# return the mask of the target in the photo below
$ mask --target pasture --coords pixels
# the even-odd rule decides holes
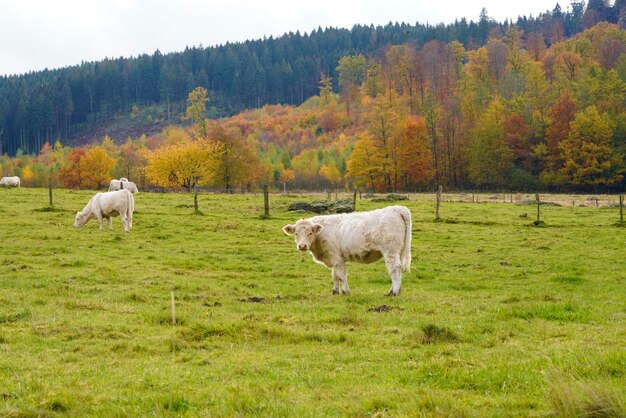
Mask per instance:
[[[331,272],[295,250],[294,239],[283,234],[280,227],[303,216],[286,211],[287,205],[301,197],[271,196],[271,218],[262,220],[262,195],[200,195],[201,216],[192,213],[190,194],[135,194],[136,211],[131,232],[125,236],[119,217],[113,220],[113,232],[100,230],[93,220],[80,229],[72,228],[75,212],[82,209],[94,192],[55,191],[55,211],[45,210],[47,189],[0,189],[0,416],[529,416],[593,414],[602,409],[610,416],[626,415],[626,229],[615,226],[619,209],[606,207],[542,207],[545,227],[532,227],[534,208],[502,203],[444,203],[440,211],[444,222],[434,223],[433,203],[420,200],[403,201],[413,215],[413,270],[404,276],[400,297],[386,297],[391,283],[383,263],[347,265],[352,296],[332,295]],[[389,203],[360,200],[358,210],[381,208]],[[170,291],[176,299],[176,324],[172,324]]]

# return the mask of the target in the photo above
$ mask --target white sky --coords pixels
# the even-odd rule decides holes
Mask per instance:
[[[389,22],[424,23],[450,23],[461,16],[477,22],[481,8],[486,7],[489,16],[500,22],[508,18],[516,20],[519,15],[535,15],[554,8],[558,0],[447,0],[377,0],[182,0],[0,0],[0,75],[18,74],[47,68],[52,69],[110,57],[136,56],[142,53],[152,54],[157,48],[163,53],[181,51],[187,46],[208,46],[278,35],[291,31],[309,32],[319,26],[351,28],[355,24],[385,24]],[[568,9],[570,0],[560,0],[563,11]]]

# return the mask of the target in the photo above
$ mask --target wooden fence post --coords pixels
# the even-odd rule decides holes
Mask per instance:
[[[620,209],[620,223],[623,223],[623,213],[624,199],[624,195],[620,195],[619,197]]]
[[[264,201],[264,216],[267,217],[269,216],[269,193],[268,186],[266,183],[263,187]]]
[[[53,205],[52,185],[52,171],[51,169],[48,178],[48,182],[49,200],[49,206],[52,207]]]
[[[174,291],[171,291],[171,306],[172,324],[175,325],[176,323],[176,317],[175,306]]]
[[[540,200],[539,193],[536,193],[535,195],[536,199],[537,211],[537,218],[536,223],[540,223],[541,222],[540,217]]]
[[[440,219],[439,214],[439,210],[441,201],[442,189],[442,185],[439,185],[437,190],[436,199],[436,215],[435,222],[439,222]]]
[[[357,193],[357,189],[355,186],[353,197],[353,210],[356,211],[356,205]]]

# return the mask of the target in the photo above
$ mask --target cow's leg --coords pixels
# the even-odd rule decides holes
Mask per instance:
[[[332,270],[331,274],[333,279],[333,284],[334,282],[332,293],[335,294],[339,294],[340,292],[340,282],[341,280],[338,274],[338,272],[337,267],[333,267]]]
[[[334,295],[339,293],[339,283],[341,283],[342,291],[344,295],[350,295],[350,290],[348,286],[347,277],[347,272],[345,262],[341,262],[334,265],[332,272],[333,272],[334,287],[333,290]]]
[[[127,234],[129,231],[129,221],[127,216],[125,215],[127,214],[120,214],[120,218],[122,222],[124,227],[124,230]]]
[[[392,282],[392,286],[388,294],[390,296],[395,296],[399,294],[401,290],[402,266],[399,254],[386,254],[384,257],[387,270],[391,278]]]
[[[100,228],[101,231],[103,228],[102,222],[103,218],[102,214],[100,213],[96,213],[96,217],[99,222]]]
[[[108,217],[107,218],[107,219],[109,230],[113,231],[112,230],[112,217],[110,216]]]

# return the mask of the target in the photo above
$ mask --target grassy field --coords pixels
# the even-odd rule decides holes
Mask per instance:
[[[137,193],[133,230],[125,236],[119,217],[113,220],[114,231],[99,231],[95,220],[78,230],[72,227],[75,212],[83,207],[94,192],[55,191],[56,211],[46,210],[47,189],[0,189],[0,416],[547,416],[626,416],[626,229],[617,227],[618,209],[606,207],[542,207],[545,227],[532,227],[534,208],[502,203],[444,203],[441,210],[444,222],[434,223],[433,203],[417,200],[406,202],[413,215],[413,266],[403,279],[403,292],[397,299],[385,296],[391,284],[383,263],[348,265],[351,296],[332,295],[331,272],[296,251],[293,239],[283,234],[280,227],[303,216],[287,212],[287,205],[301,197],[271,196],[272,218],[263,220],[261,195],[200,195],[201,215],[192,214],[190,195]],[[359,211],[386,206],[386,202],[358,201]],[[175,292],[177,324],[172,324],[170,295]]]

